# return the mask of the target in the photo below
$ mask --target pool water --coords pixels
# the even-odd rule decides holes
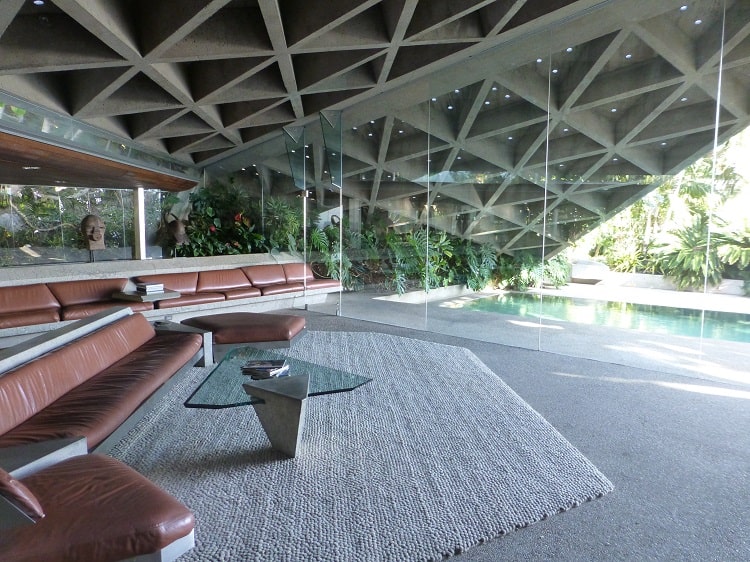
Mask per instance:
[[[610,301],[555,296],[530,293],[507,293],[502,295],[477,299],[466,305],[466,309],[547,320],[554,320],[652,332],[663,334],[697,337],[701,337],[701,321],[704,321],[702,336],[706,338],[750,343],[750,315],[725,312],[688,309]]]

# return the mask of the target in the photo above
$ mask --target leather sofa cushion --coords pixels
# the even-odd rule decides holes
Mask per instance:
[[[310,265],[306,263],[288,263],[282,265],[287,279],[287,283],[306,283],[307,289],[326,288],[336,288],[340,287],[340,281],[333,279],[325,279],[315,278],[314,274]]]
[[[154,329],[141,314],[133,314],[23,365],[5,373],[0,379],[0,435],[7,432],[54,402],[77,386],[108,367],[145,343],[155,335]]]
[[[307,285],[308,289],[336,288],[340,288],[341,284],[339,280],[333,279],[315,278],[307,281]]]
[[[264,287],[276,284],[285,284],[287,281],[283,266],[279,264],[266,264],[262,265],[246,266],[241,269],[253,286],[260,287]]]
[[[8,314],[0,314],[0,329],[31,325],[48,323],[60,321],[59,309],[55,308],[46,310],[31,310]]]
[[[55,312],[60,308],[60,304],[46,285],[41,283],[27,285],[0,287],[0,310],[4,315],[8,315],[20,312],[25,314],[29,311],[45,310]]]
[[[77,320],[114,307],[128,307],[134,312],[142,312],[154,309],[154,303],[150,302],[141,302],[113,300],[101,301],[103,302],[89,303],[69,306],[64,308],[62,312],[62,320]]]
[[[26,515],[35,521],[44,517],[44,511],[38,500],[30,490],[22,483],[14,478],[0,467],[0,495]]]
[[[308,263],[287,263],[282,265],[287,282],[301,282],[305,279],[309,280],[314,279],[314,275]]]
[[[146,275],[141,275],[137,277],[137,281],[141,282],[156,283],[162,283],[166,289],[183,293],[191,294],[197,292],[198,272],[182,272],[180,273],[154,274]]]
[[[212,270],[200,271],[198,275],[197,292],[222,292],[226,289],[238,289],[251,287],[251,283],[242,271],[238,269],[227,269],[223,270]]]
[[[77,436],[86,436],[89,449],[94,449],[123,423],[135,410],[198,352],[202,344],[202,336],[196,333],[160,331],[152,338],[117,362],[70,391],[38,413],[0,437],[0,447],[12,446],[58,438]]]
[[[203,293],[182,294],[181,297],[174,299],[168,299],[159,301],[155,304],[157,309],[164,309],[190,305],[203,304],[214,302],[221,302],[225,300],[225,297],[223,293],[213,293],[205,292]]]
[[[37,562],[43,560],[110,561],[127,559],[156,552],[192,532],[196,521],[192,512],[175,498],[123,463],[105,455],[91,454],[70,458],[23,479],[23,483],[37,497],[44,508],[46,516],[35,524],[16,527],[0,534],[0,559],[18,562]]]
[[[62,306],[65,307],[82,304],[111,300],[112,293],[123,290],[127,283],[127,278],[113,278],[109,279],[99,279],[81,280],[61,282],[47,283],[48,287]]]
[[[284,283],[265,286],[261,287],[262,295],[273,295],[297,292],[301,292],[305,289],[303,283],[299,282],[300,283]]]
[[[257,297],[262,295],[261,289],[251,286],[246,288],[240,289],[236,289],[224,290],[222,291],[228,301],[229,300],[245,298],[250,298]]]

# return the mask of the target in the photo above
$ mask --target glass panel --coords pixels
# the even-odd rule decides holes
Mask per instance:
[[[429,194],[429,154],[439,144],[430,135],[430,98],[426,88],[422,100],[416,107],[390,107],[387,114],[366,120],[344,113],[343,147],[346,154],[343,159],[343,210],[345,249],[351,263],[349,290],[342,295],[342,315],[372,321],[424,329],[425,288]]]
[[[39,186],[18,186],[4,185],[0,194],[0,238],[2,242],[2,266],[51,264],[63,262],[82,262],[132,259],[134,237],[132,192],[125,190]]]

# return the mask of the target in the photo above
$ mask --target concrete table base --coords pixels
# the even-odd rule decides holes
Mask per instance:
[[[295,457],[300,442],[305,420],[305,407],[309,389],[309,375],[305,374],[297,376],[287,376],[243,383],[243,387],[248,395],[261,399],[264,402],[252,404],[263,428],[271,443],[272,447],[291,457]]]

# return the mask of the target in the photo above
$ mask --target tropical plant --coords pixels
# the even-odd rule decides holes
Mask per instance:
[[[479,246],[468,241],[463,244],[464,255],[468,269],[468,274],[466,278],[466,283],[467,287],[475,291],[481,291],[491,282],[493,274],[498,263],[497,255],[493,247],[488,244],[483,244]]]
[[[540,287],[544,284],[553,285],[556,289],[567,283],[570,275],[570,263],[562,253],[545,262],[533,254],[525,252],[515,257],[502,256],[499,260],[496,272],[496,281],[498,286],[514,290],[525,291],[532,287]]]
[[[702,215],[696,215],[691,225],[673,232],[668,242],[656,249],[656,253],[660,256],[661,268],[665,275],[672,281],[679,290],[700,290],[705,284],[716,286],[721,282],[724,265],[720,258],[718,248],[722,243],[719,236],[709,238],[708,222]]]

